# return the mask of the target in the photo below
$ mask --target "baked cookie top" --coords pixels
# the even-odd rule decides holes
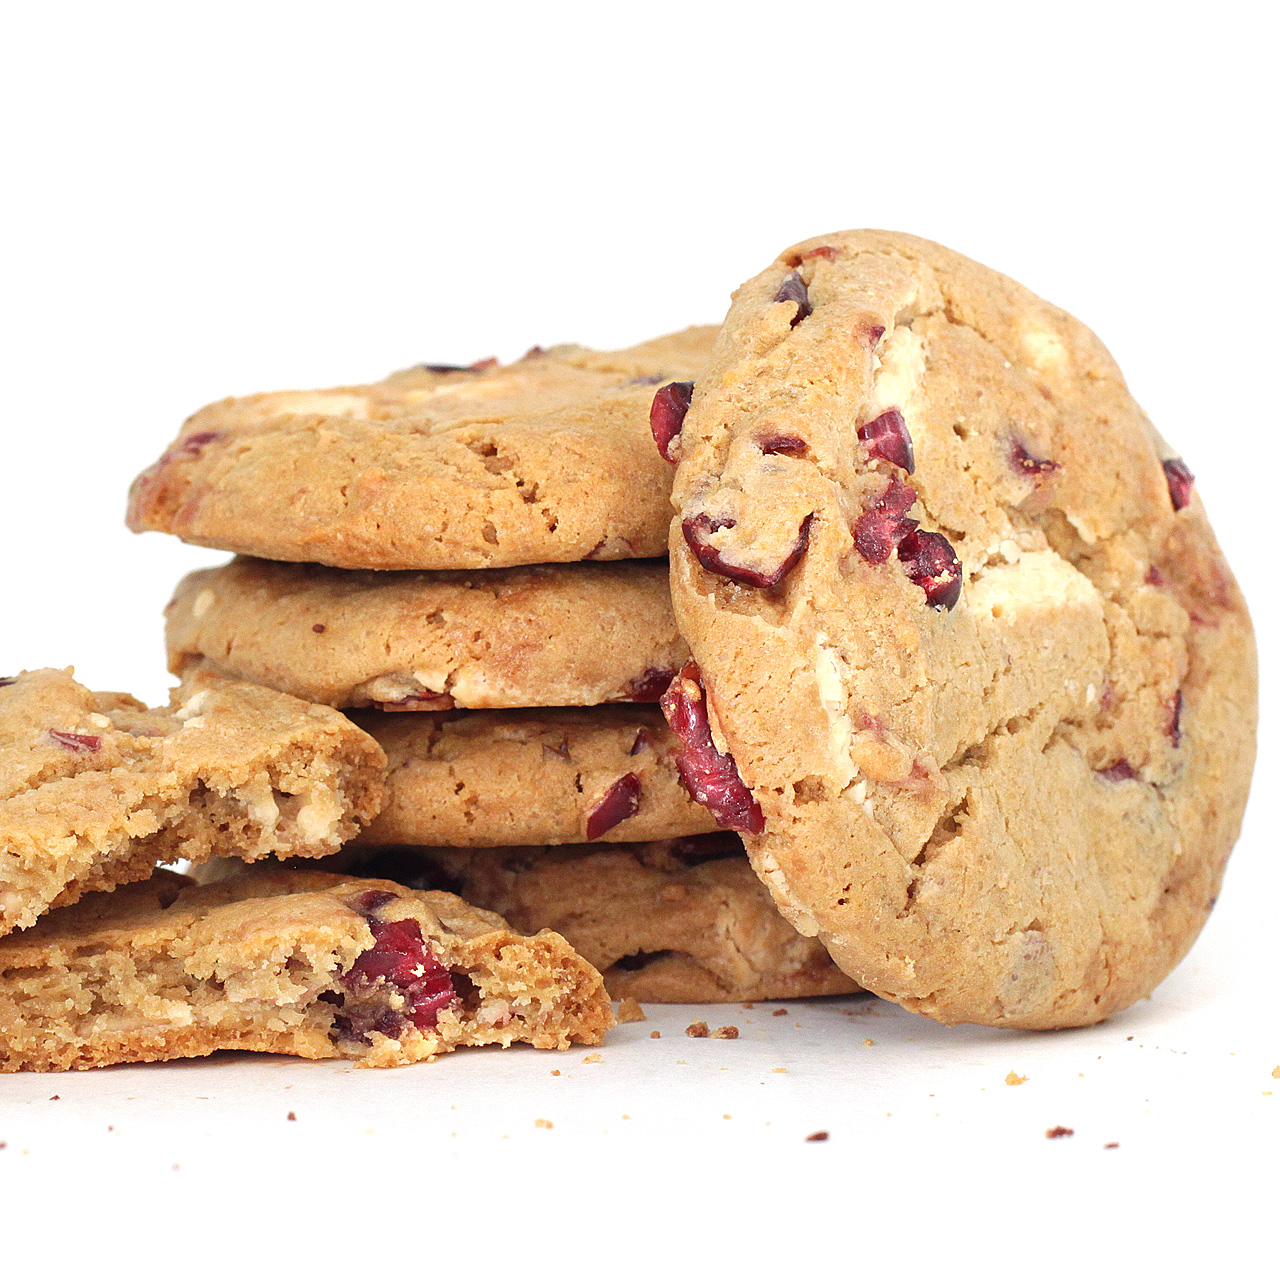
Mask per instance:
[[[524,706],[592,705],[613,701],[655,701],[689,655],[672,614],[666,562],[638,561],[447,572],[359,572],[241,558],[221,567],[192,573],[180,583],[165,615],[170,669],[179,675],[203,659],[221,671],[313,701],[339,707],[377,706],[406,711]]]
[[[487,361],[465,370],[420,365],[373,384],[320,391],[280,392],[224,400],[195,413],[160,460],[136,479],[127,518],[131,529],[168,531],[189,542],[277,560],[310,561],[353,569],[461,569],[662,555],[665,549],[670,473],[651,448],[648,421],[653,383],[695,377],[706,359],[715,330],[703,326],[607,354],[572,345],[532,352],[508,367]]]
[[[447,889],[502,915],[521,931],[551,929],[563,935],[602,975],[613,999],[683,1003],[784,999],[851,993],[859,988],[835,966],[818,940],[801,936],[780,914],[749,865],[738,836],[723,832],[686,839],[623,844],[477,849],[433,848],[347,849],[331,861],[348,861],[355,874],[379,876],[420,888]]]
[[[384,797],[385,756],[374,741],[339,713],[263,688],[202,673],[175,690],[170,708],[149,710],[125,694],[92,692],[75,681],[70,671],[43,669],[0,680],[0,934],[31,925],[48,907],[72,903],[84,893],[147,877],[159,862],[227,855],[250,861],[270,855],[316,857],[334,852],[376,814]]]
[[[407,716],[377,712],[358,713],[355,718],[382,746],[388,757],[387,800],[376,821],[358,837],[363,844],[486,846],[658,840],[715,830],[715,821],[705,808],[693,802],[678,776],[676,760],[680,745],[655,706],[605,706],[584,708],[466,712]]]
[[[1243,810],[1252,765],[1256,691],[1253,640],[1243,600],[1215,542],[1186,465],[1171,454],[1133,400],[1115,363],[1090,330],[1005,277],[939,246],[910,236],[863,230],[799,243],[739,290],[687,414],[654,411],[660,444],[678,461],[671,545],[674,607],[696,661],[665,702],[690,747],[685,764],[724,821],[742,827],[755,868],[800,931],[819,936],[845,970],[872,990],[941,1020],[1046,1028],[1093,1022],[1147,994],[1189,947],[1210,910]]]
[[[309,1058],[348,1057],[370,1066],[392,1066],[426,1059],[459,1046],[527,1042],[546,1049],[598,1043],[614,1018],[598,973],[553,932],[527,938],[511,930],[503,919],[443,892],[417,892],[398,884],[307,870],[252,868],[200,888],[169,872],[48,914],[33,929],[0,941],[0,1070],[76,1068],[194,1056],[225,1048],[290,1053]]]

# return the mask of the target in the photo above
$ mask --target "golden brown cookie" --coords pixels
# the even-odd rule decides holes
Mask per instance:
[[[406,715],[366,712],[355,717],[386,751],[389,763],[387,800],[377,819],[358,837],[363,844],[485,846],[657,840],[715,830],[714,819],[689,797],[676,772],[677,743],[656,707],[617,706],[610,707]]]
[[[159,862],[227,855],[249,862],[270,855],[315,857],[333,853],[376,813],[383,799],[385,758],[377,744],[338,712],[255,686],[202,674],[175,691],[171,708],[151,710],[124,694],[90,692],[67,672],[44,668],[0,681],[0,934],[31,925],[48,908],[73,902],[86,892],[146,878]]]
[[[0,1071],[71,1069],[202,1056],[221,1049],[255,1050],[316,1059],[350,1057],[363,1066],[395,1066],[428,1059],[461,1046],[528,1042],[540,1048],[568,1048],[571,1043],[598,1044],[614,1019],[598,973],[553,932],[521,937],[496,915],[475,909],[448,893],[417,893],[394,883],[275,868],[255,868],[203,888],[167,871],[109,894],[96,893],[45,916],[33,929],[0,941]]]
[[[687,415],[654,415],[666,452],[679,459],[671,546],[674,606],[696,662],[665,702],[688,743],[686,772],[726,822],[745,828],[752,862],[785,914],[867,988],[938,1019],[1030,1028],[1091,1024],[1150,992],[1190,946],[1211,908],[1245,803],[1254,750],[1255,656],[1245,605],[1212,535],[1186,465],[1172,455],[1130,396],[1114,362],[1090,330],[1005,277],[930,242],[885,232],[847,232],[798,244],[739,291]]]
[[[225,673],[337,708],[379,705],[393,710],[590,705],[613,701],[655,701],[689,653],[673,622],[665,561],[540,566],[467,572],[357,572],[240,558],[224,566],[192,573],[181,582],[166,612],[170,669],[179,675],[204,659]]]
[[[669,514],[670,471],[653,452],[648,419],[653,383],[694,377],[706,359],[715,330],[696,327],[613,353],[568,346],[533,352],[508,367],[484,362],[466,371],[421,365],[376,383],[322,391],[278,392],[221,401],[195,413],[160,460],[136,479],[127,517],[133,531],[162,530],[198,544],[276,560],[311,561],[352,569],[468,569],[591,559],[612,560],[664,554]]]
[[[555,929],[601,972],[612,998],[673,1003],[787,999],[854,992],[858,986],[837,968],[818,941],[800,936],[778,912],[745,858],[739,838],[729,832],[680,840],[609,846],[595,845],[551,848],[346,850],[334,860],[366,873],[422,888],[447,888],[504,915],[520,930]]]

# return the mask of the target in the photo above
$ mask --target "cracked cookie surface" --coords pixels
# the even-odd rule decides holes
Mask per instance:
[[[354,873],[381,876],[417,887],[448,889],[502,914],[521,930],[554,929],[601,972],[612,998],[674,1003],[783,999],[851,993],[858,985],[837,968],[817,939],[803,937],[781,916],[750,866],[737,835],[719,833],[685,839],[632,844],[478,849],[420,848],[345,850],[334,861],[351,864]]]
[[[225,1048],[280,1053],[313,1059],[350,1058],[365,1066],[396,1066],[428,1059],[465,1045],[503,1045],[524,1041],[540,1048],[567,1049],[571,1043],[598,1044],[614,1019],[599,974],[553,932],[522,937],[495,914],[476,909],[448,892],[417,892],[394,883],[304,870],[241,867],[235,875],[201,887],[167,871],[110,893],[96,893],[45,916],[33,929],[0,940],[0,1070],[61,1070],[202,1056]]]
[[[387,800],[376,820],[358,837],[361,844],[487,846],[659,840],[715,830],[714,819],[690,798],[676,771],[678,744],[655,707],[615,706],[586,708],[406,715],[360,712],[354,718],[384,749],[388,757]]]
[[[396,711],[589,705],[615,701],[655,701],[688,654],[670,607],[669,574],[664,561],[536,566],[483,571],[361,572],[239,558],[224,566],[192,573],[180,583],[165,615],[170,669],[179,675],[204,659],[223,672],[315,702],[338,707],[379,706]]]
[[[800,243],[740,290],[669,453],[678,460],[671,544],[674,609],[695,658],[677,707],[706,708],[716,749],[728,754],[761,811],[744,836],[754,866],[787,916],[869,989],[938,1019],[1030,1028],[1089,1024],[1149,993],[1190,946],[1209,912],[1242,814],[1252,765],[1256,694],[1253,639],[1246,611],[1189,478],[1131,398],[1114,362],[1090,330],[1005,277],[932,243],[890,232],[846,232]]]
[[[223,400],[195,413],[163,456],[133,483],[127,520],[134,531],[161,530],[198,544],[276,560],[315,562],[352,569],[462,569],[663,555],[665,549],[670,470],[653,452],[648,417],[654,383],[697,376],[709,351],[714,328],[693,328],[613,353],[566,345],[532,353],[507,367],[484,361],[468,370],[418,366],[372,384],[315,391],[279,392]]]
[[[75,681],[70,672],[44,668],[0,681],[0,934],[32,925],[47,908],[73,903],[84,893],[146,878],[158,863],[228,854],[248,862],[271,855],[317,857],[333,853],[375,815],[383,800],[385,756],[376,743],[338,712],[249,684],[202,673],[175,690],[170,708],[150,710],[125,694],[92,692]]]

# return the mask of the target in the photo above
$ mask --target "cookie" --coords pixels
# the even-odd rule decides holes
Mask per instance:
[[[695,377],[710,350],[714,329],[694,328],[617,352],[600,353],[573,345],[532,352],[509,367],[483,362],[466,371],[421,365],[373,384],[318,391],[272,393],[221,401],[194,414],[162,458],[134,482],[127,519],[133,531],[161,530],[198,544],[276,560],[311,561],[352,569],[466,569],[663,555],[669,518],[670,470],[654,454],[648,431],[652,384]]]
[[[737,835],[721,833],[679,841],[549,848],[347,850],[336,856],[364,873],[420,887],[447,888],[505,915],[518,929],[554,929],[599,970],[613,999],[683,1003],[786,999],[854,992],[858,986],[837,968],[817,940],[803,937],[780,915],[751,868]]]
[[[224,672],[312,701],[339,707],[381,706],[393,710],[588,705],[612,701],[655,701],[689,654],[672,617],[666,562],[558,565],[466,572],[357,572],[244,559],[187,576],[166,611],[170,669],[179,675],[204,658]]]
[[[571,1043],[598,1044],[614,1019],[599,974],[553,932],[521,937],[499,918],[446,893],[418,893],[393,883],[277,868],[251,870],[203,888],[169,872],[48,914],[32,930],[0,940],[0,1070],[61,1070],[202,1056],[224,1048],[279,1053],[313,1059],[348,1058],[363,1066],[395,1066],[425,1060],[461,1046],[527,1042],[540,1048],[568,1048]]]
[[[739,291],[684,421],[655,415],[664,452],[679,459],[671,547],[675,613],[696,660],[664,702],[686,743],[685,770],[723,821],[743,829],[754,866],[796,928],[823,941],[842,968],[871,990],[942,1021],[1043,1029],[1093,1023],[1150,992],[1187,950],[1209,913],[1243,810],[1252,765],[1256,699],[1254,642],[1243,600],[1215,542],[1185,463],[1172,455],[1130,396],[1116,364],[1090,330],[1005,277],[927,241],[879,231],[814,238],[789,250]]]
[[[90,692],[67,672],[45,668],[0,681],[0,934],[31,925],[47,908],[73,903],[84,893],[146,878],[158,863],[223,855],[250,861],[270,855],[315,857],[333,853],[376,813],[384,796],[385,756],[375,742],[338,712],[244,683],[204,675],[175,691],[171,708],[151,710],[124,694]]]
[[[613,707],[431,714],[410,716],[371,712],[358,713],[355,720],[380,743],[388,757],[387,799],[380,814],[359,837],[360,843],[477,846],[649,841],[716,830],[715,821],[704,807],[694,803],[679,778],[675,760],[679,744],[656,707]]]

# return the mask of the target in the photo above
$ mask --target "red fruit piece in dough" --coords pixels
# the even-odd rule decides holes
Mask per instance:
[[[773,299],[774,302],[793,302],[797,304],[797,310],[790,323],[793,328],[813,313],[806,284],[798,271],[793,270],[785,277]]]
[[[1178,512],[1190,502],[1195,477],[1192,472],[1180,458],[1166,459],[1162,464],[1173,509]]]
[[[950,610],[956,605],[961,592],[963,576],[961,563],[948,540],[939,533],[917,531],[908,532],[898,545],[898,557],[911,581],[924,590],[927,603],[937,610]]]
[[[677,757],[677,766],[682,782],[694,800],[708,809],[718,825],[724,828],[756,834],[765,829],[762,810],[740,777],[732,755],[720,752],[712,741],[705,693],[697,664],[691,661],[683,668],[662,699],[662,710],[672,730],[681,741],[682,748]]]
[[[759,445],[761,453],[765,455],[780,455],[795,457],[802,456],[808,448],[807,442],[800,437],[790,434],[779,434],[761,439]]]
[[[901,411],[896,408],[892,408],[857,429],[857,435],[867,446],[868,454],[874,458],[879,458],[901,468],[909,474],[914,471],[914,453],[910,433]]]
[[[650,411],[650,424],[653,437],[660,453],[665,460],[674,462],[673,443],[680,433],[689,408],[695,383],[691,382],[673,382],[660,387],[654,396]]]
[[[903,539],[917,527],[918,522],[905,518],[905,513],[916,500],[916,491],[894,478],[873,506],[867,509],[854,523],[853,532],[856,547],[865,560],[873,564],[886,563]]]
[[[1015,439],[1011,442],[1009,452],[1010,465],[1019,473],[1032,476],[1038,476],[1057,470],[1060,464],[1052,460],[1037,458],[1028,451],[1024,444]]]
[[[671,668],[647,668],[641,675],[628,681],[624,690],[626,700],[633,702],[657,702],[675,674]]]
[[[814,513],[810,513],[802,522],[792,547],[780,564],[770,571],[761,571],[735,565],[725,559],[720,550],[706,541],[706,535],[736,526],[734,520],[718,520],[702,514],[687,518],[682,523],[682,530],[686,543],[703,568],[735,582],[758,588],[767,588],[777,585],[795,566],[807,550]]]
[[[627,773],[615,782],[591,811],[586,823],[586,837],[588,841],[595,841],[606,832],[636,813],[639,807],[641,792],[641,780],[635,773]]]
[[[57,744],[77,754],[91,754],[97,752],[101,746],[101,738],[95,735],[87,735],[50,729],[47,735]]]
[[[1108,781],[1114,782],[1138,779],[1139,775],[1129,761],[1122,759],[1107,767],[1096,771],[1098,775]]]
[[[440,1011],[452,1002],[456,995],[450,974],[425,945],[418,921],[411,919],[384,921],[369,917],[368,923],[374,937],[374,945],[360,955],[341,979],[352,990],[383,984],[396,988],[404,998],[403,1016],[420,1029],[435,1026]],[[379,902],[371,910],[386,904]]]

